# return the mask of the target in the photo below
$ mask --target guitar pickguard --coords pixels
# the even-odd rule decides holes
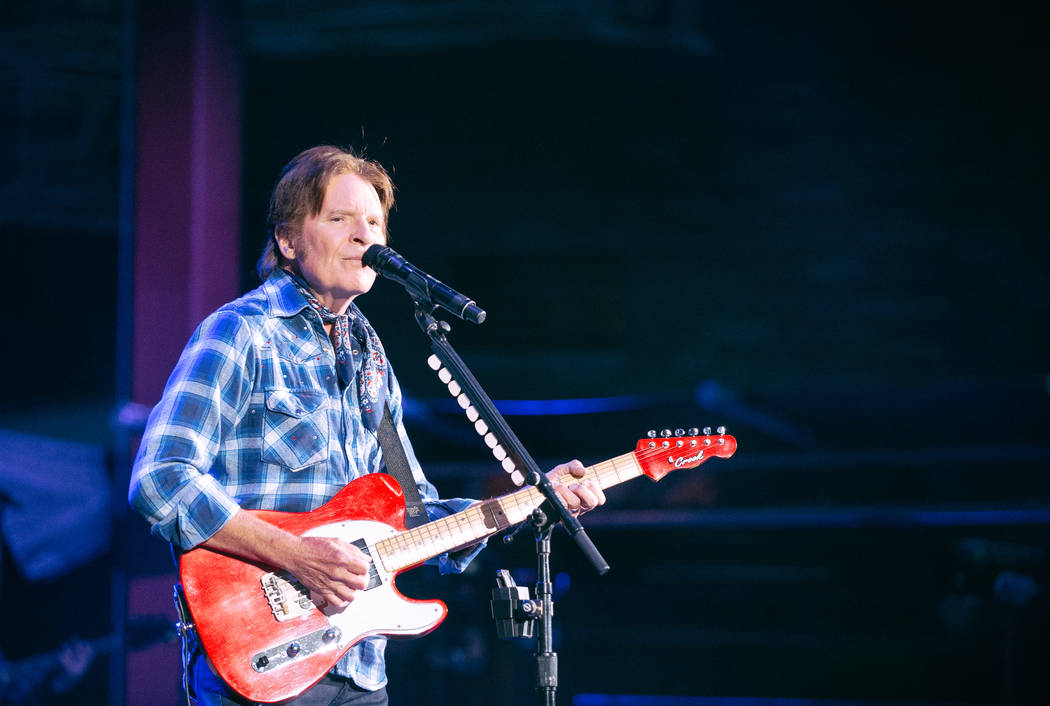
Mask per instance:
[[[392,575],[372,556],[371,547],[380,540],[397,533],[394,527],[378,522],[360,520],[332,523],[305,532],[303,536],[322,536],[339,538],[361,548],[370,557],[369,584],[365,590],[358,592],[354,600],[342,612],[322,608],[330,624],[338,628],[349,638],[355,641],[365,636],[378,633],[412,635],[431,629],[445,617],[447,611],[443,603],[431,601],[415,601],[407,599],[394,588]]]

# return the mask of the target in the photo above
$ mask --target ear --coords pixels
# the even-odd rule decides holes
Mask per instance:
[[[275,241],[281,255],[288,260],[295,260],[295,249],[292,235],[287,228],[283,227],[275,230]]]

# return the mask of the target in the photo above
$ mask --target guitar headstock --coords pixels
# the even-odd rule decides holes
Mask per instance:
[[[725,427],[718,427],[713,435],[710,428],[703,429],[703,434],[696,428],[688,429],[688,434],[682,429],[676,430],[673,436],[670,430],[664,429],[658,437],[655,431],[650,431],[648,438],[639,441],[634,452],[635,456],[644,473],[656,482],[672,471],[679,469],[693,468],[713,457],[728,458],[734,454],[737,448],[737,442],[734,437],[725,433]]]

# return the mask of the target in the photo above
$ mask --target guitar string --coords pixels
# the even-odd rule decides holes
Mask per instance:
[[[456,547],[466,545],[499,531],[485,524],[485,508],[488,503],[497,503],[512,526],[523,520],[544,500],[537,489],[529,487],[466,509],[417,528],[407,530],[377,542],[374,548],[384,560],[382,564],[392,571],[398,571]],[[642,463],[676,451],[687,451],[694,447],[660,446],[644,448],[587,467],[583,480],[596,480],[603,489],[642,475]],[[713,444],[695,447],[706,454],[696,461],[696,466],[719,453],[705,455],[710,451],[719,451],[720,447]]]

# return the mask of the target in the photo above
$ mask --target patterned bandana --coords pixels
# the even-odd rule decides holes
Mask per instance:
[[[386,387],[385,380],[388,374],[385,353],[377,335],[358,308],[352,302],[346,314],[337,314],[319,301],[301,277],[288,272],[297,289],[313,309],[317,311],[324,323],[333,325],[332,334],[336,359],[336,366],[341,385],[345,388],[356,377],[358,388],[358,399],[364,426],[374,433],[381,422]]]

